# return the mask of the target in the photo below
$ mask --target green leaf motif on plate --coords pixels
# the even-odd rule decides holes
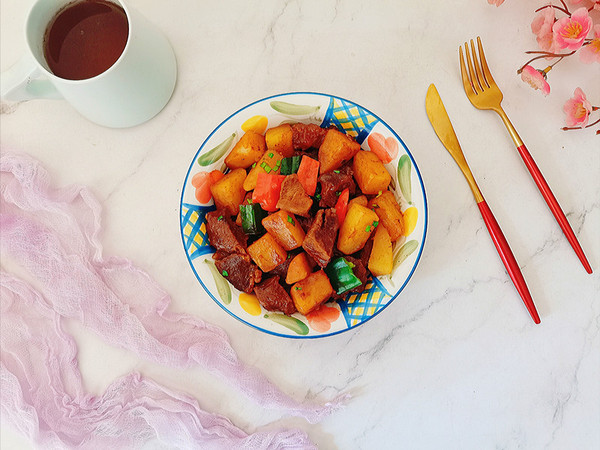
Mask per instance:
[[[208,265],[214,280],[218,292],[221,299],[224,304],[229,305],[232,299],[232,295],[229,283],[222,275],[219,271],[216,266],[212,261],[205,259],[204,263]]]
[[[306,115],[315,113],[320,110],[320,106],[299,105],[281,101],[273,101],[269,104],[274,110],[282,114],[295,116],[302,115]]]
[[[397,171],[399,187],[404,197],[409,204],[412,204],[411,197],[411,161],[409,156],[405,154],[399,159]]]
[[[309,333],[309,329],[307,325],[298,319],[293,317],[278,313],[272,313],[268,314],[265,314],[264,317],[289,329],[300,335],[306,335]]]
[[[236,135],[234,132],[233,134],[226,139],[221,143],[212,149],[207,152],[203,154],[198,158],[197,163],[201,166],[207,166],[213,163],[218,160],[228,151],[231,144]]]
[[[398,251],[394,258],[393,266],[394,270],[405,260],[418,248],[418,242],[415,240],[410,240],[403,244],[401,248]]]

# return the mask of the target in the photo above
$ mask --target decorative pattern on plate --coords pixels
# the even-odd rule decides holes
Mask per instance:
[[[195,205],[184,203],[181,209],[181,226],[184,244],[184,247],[190,259],[192,260],[202,255],[215,252],[214,248],[209,245],[206,227],[206,214],[215,209],[214,205],[206,206]]]
[[[357,325],[376,314],[379,310],[389,302],[391,296],[381,283],[375,278],[370,278],[367,282],[366,286],[363,292],[359,293],[350,293],[343,301],[339,301],[340,306],[348,327],[352,327]]]
[[[323,127],[327,127],[332,124],[355,138],[357,142],[362,144],[373,128],[379,120],[379,119],[368,112],[361,107],[355,104],[339,98],[331,97],[328,109],[321,125]]]
[[[298,338],[312,338],[333,335],[353,328],[367,321],[390,304],[408,282],[420,258],[427,228],[427,206],[422,179],[407,148],[395,132],[375,115],[350,101],[317,93],[290,93],[263,99],[244,107],[230,116],[211,133],[195,155],[185,178],[180,204],[181,234],[188,261],[201,285],[215,302],[232,316],[246,324],[261,331],[279,336]],[[217,181],[211,176],[225,168],[223,158],[244,132],[250,130],[263,133],[265,128],[291,122],[320,123],[324,128],[333,125],[356,138],[365,150],[371,150],[389,163],[388,168],[394,179],[396,196],[405,215],[405,235],[398,240],[394,247],[394,268],[391,276],[370,279],[363,293],[349,295],[335,303],[329,303],[305,317],[298,313],[291,316],[264,310],[254,295],[239,292],[229,284],[216,268],[210,256],[202,259],[198,256],[213,254],[215,250],[208,242],[205,215],[215,208],[211,199],[206,200],[204,195],[198,196],[198,190]],[[207,172],[203,179],[198,172]],[[370,145],[368,138],[373,135]]]

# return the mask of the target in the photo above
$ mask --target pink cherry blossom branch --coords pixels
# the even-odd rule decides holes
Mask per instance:
[[[559,54],[550,52],[542,51],[527,51],[526,54],[536,54],[540,55],[531,59],[524,64],[521,68],[517,70],[517,74],[519,74],[523,71],[524,67],[528,65],[532,62],[544,58],[560,58],[549,66],[551,68],[563,59],[568,56],[572,55],[577,51],[573,51],[569,53],[563,54]]]
[[[563,7],[556,6],[551,4],[541,7],[534,11],[536,13],[544,9],[549,8],[553,8],[560,11],[564,13],[571,18],[571,14],[567,6],[563,0],[560,0]]]

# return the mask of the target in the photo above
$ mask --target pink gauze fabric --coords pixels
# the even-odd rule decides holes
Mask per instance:
[[[172,313],[168,309],[171,298],[149,275],[124,258],[104,258],[99,238],[101,207],[90,191],[81,185],[56,190],[50,186],[48,174],[37,161],[26,155],[4,152],[0,155],[0,250],[30,272],[41,285],[42,294],[25,282],[3,271],[0,276],[1,300],[1,416],[43,448],[125,448],[140,447],[149,440],[158,440],[166,448],[269,448],[315,448],[305,433],[299,430],[279,430],[249,435],[232,424],[227,418],[201,410],[196,400],[185,394],[172,391],[135,373],[115,381],[100,398],[84,393],[76,358],[77,349],[73,338],[62,329],[61,319],[76,319],[111,345],[129,350],[149,361],[180,369],[200,367],[220,376],[263,407],[303,417],[313,424],[343,405],[348,396],[343,395],[324,405],[301,403],[284,394],[259,371],[240,361],[223,330],[190,315]]]

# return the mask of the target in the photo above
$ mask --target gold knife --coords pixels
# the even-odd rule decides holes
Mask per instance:
[[[435,86],[431,84],[428,89],[426,97],[426,110],[429,119],[437,136],[456,162],[468,182],[494,244],[517,290],[535,323],[540,324],[540,318],[518,264],[502,231],[485,200],[466,161],[449,117]]]

